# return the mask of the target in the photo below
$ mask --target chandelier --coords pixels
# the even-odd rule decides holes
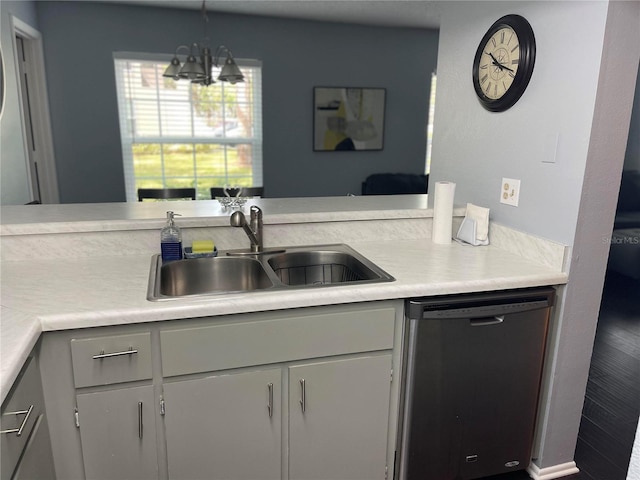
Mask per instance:
[[[189,80],[193,83],[205,86],[215,83],[213,76],[213,67],[219,68],[220,58],[226,56],[217,79],[232,84],[244,81],[244,76],[235,62],[231,51],[223,45],[217,47],[214,55],[209,45],[209,39],[207,35],[207,28],[209,20],[205,5],[205,0],[203,0],[201,9],[203,20],[203,38],[200,44],[195,42],[190,45],[180,45],[176,48],[174,57],[162,76],[172,78],[177,81],[183,79]],[[186,58],[183,64],[178,57],[180,51],[185,51]]]

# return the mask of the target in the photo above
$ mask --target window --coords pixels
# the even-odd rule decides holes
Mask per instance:
[[[192,84],[185,80],[175,81],[162,75],[172,56],[141,54],[127,54],[117,53],[114,57],[127,201],[137,201],[137,188],[173,188],[196,187],[197,199],[210,199],[210,187],[221,187],[227,185],[250,186],[262,186],[262,132],[261,67],[258,61],[235,59],[245,75],[245,82],[232,85],[225,82],[218,82],[208,87]]]
[[[428,110],[427,140],[426,154],[425,174],[429,175],[430,171],[432,144],[433,130],[435,110],[436,89],[437,77],[435,71],[431,76],[430,96]]]

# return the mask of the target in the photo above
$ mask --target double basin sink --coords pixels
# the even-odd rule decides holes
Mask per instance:
[[[154,255],[151,266],[147,298],[153,301],[231,293],[322,287],[340,285],[364,284],[395,281],[393,277],[347,245],[343,244],[315,246],[272,248],[256,254],[238,250],[234,251],[220,252],[219,256],[180,260],[163,264],[161,255]]]

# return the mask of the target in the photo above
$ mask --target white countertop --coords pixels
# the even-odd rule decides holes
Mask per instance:
[[[151,255],[137,255],[2,262],[2,271],[0,357],[0,392],[3,400],[23,363],[42,331],[46,331],[125,324],[333,304],[507,289],[566,283],[568,275],[493,246],[473,247],[456,244],[437,245],[426,239],[412,240],[372,242],[349,242],[350,246],[396,278],[396,282],[365,285],[345,285],[316,288],[268,291],[153,302],[146,300]]]
[[[184,215],[178,219],[186,237],[213,233],[218,248],[238,248],[238,241],[248,242],[242,232],[229,226],[230,211],[222,209],[217,201],[3,206],[1,210],[0,240],[2,244],[0,307],[0,393],[2,401],[42,332],[58,330],[118,325],[324,305],[508,289],[567,283],[567,274],[562,272],[564,246],[503,227],[494,226],[491,246],[434,245],[430,240],[433,211],[427,208],[427,195],[395,195],[390,196],[301,198],[289,199],[251,199],[264,210],[265,236],[275,242],[264,245],[301,245],[345,242],[395,278],[395,282],[364,285],[345,285],[255,292],[153,302],[146,299],[152,253],[157,253],[157,236],[168,209]],[[465,208],[455,208],[454,217],[464,216]]]
[[[217,200],[84,204],[0,206],[0,236],[7,235],[106,231],[161,228],[166,220],[166,210],[172,210],[180,214],[179,221],[182,227],[217,226],[228,226],[231,211],[222,208]],[[410,218],[433,217],[433,210],[427,208],[428,195],[418,195],[311,197],[271,199],[250,199],[244,209],[246,213],[249,205],[258,205],[266,213],[264,224],[291,223],[301,223],[394,218]],[[457,214],[464,215],[464,208],[457,208]]]

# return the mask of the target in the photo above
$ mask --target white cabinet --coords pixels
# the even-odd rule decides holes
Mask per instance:
[[[154,479],[301,480],[306,478],[384,480],[387,467],[392,478],[400,379],[392,381],[391,370],[401,370],[402,301],[385,301],[161,322],[139,326],[118,326],[95,329],[45,333],[42,347],[45,391],[50,391],[48,403],[55,464],[60,478],[114,479],[119,478]],[[305,412],[301,412],[301,378],[306,382]],[[77,425],[72,417],[77,407]]]
[[[162,372],[164,377],[279,363],[305,359],[334,356],[362,352],[388,350],[394,349],[396,309],[389,303],[377,304],[373,303],[282,311],[230,316],[226,321],[206,323],[200,322],[175,322],[175,326],[160,330],[160,346],[162,354]]]
[[[70,340],[74,384],[76,388],[91,387],[99,385],[114,385],[113,389],[98,392],[78,393],[76,397],[77,419],[81,441],[84,470],[87,479],[113,479],[117,478],[154,479],[158,477],[158,465],[155,424],[156,420],[154,386],[128,386],[127,382],[152,379],[150,332],[142,332],[123,335],[100,335],[88,338],[74,338]]]
[[[55,474],[49,434],[46,420],[44,415],[40,415],[37,419],[24,451],[11,480],[55,480]]]
[[[156,479],[158,475],[158,463],[157,459],[154,396],[152,386],[141,386],[77,395],[77,407],[86,479]]]
[[[251,479],[260,478],[384,480],[389,461],[391,401],[392,381],[392,355],[396,333],[397,308],[388,303],[381,303],[237,316],[230,321],[207,325],[199,322],[160,330],[166,412],[164,422],[166,430],[169,478],[198,478]],[[185,375],[205,375],[210,372],[208,377],[173,382],[173,378]],[[272,418],[266,414],[270,404]]]
[[[289,478],[299,480],[310,479],[337,480],[342,479],[381,480],[385,479],[391,381],[391,354],[328,361],[289,367]]]
[[[88,338],[72,338],[70,344],[72,359],[74,386],[78,388],[151,379],[152,375],[150,331],[123,335],[104,335]]]
[[[245,480],[282,478],[282,420],[289,425],[288,436],[289,478],[298,480],[311,479],[383,480],[386,475],[392,354],[358,357],[231,374],[219,374],[199,379],[173,382],[164,384],[165,416],[169,478],[192,479],[204,478]],[[288,374],[288,396],[280,381],[283,373]]]
[[[0,420],[1,437],[0,442],[0,478],[4,480],[22,478],[55,479],[55,475],[45,408],[38,362],[36,356],[29,356],[10,391],[2,405]]]
[[[232,374],[221,374],[199,379],[164,384],[164,398],[166,403],[165,426],[166,430],[169,479],[212,479],[275,480],[281,478],[281,369],[269,369]]]

